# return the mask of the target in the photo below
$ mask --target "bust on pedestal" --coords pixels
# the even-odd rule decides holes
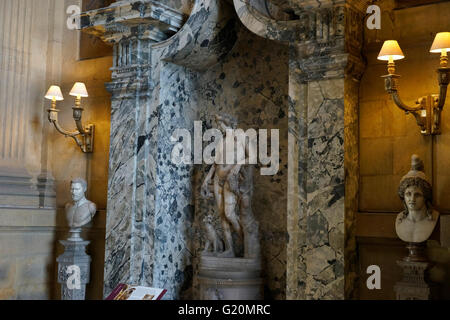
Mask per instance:
[[[90,275],[90,264],[91,258],[85,253],[86,247],[91,241],[84,241],[80,235],[83,227],[91,222],[96,212],[96,205],[92,202],[86,199],[85,194],[88,185],[84,179],[78,178],[71,181],[71,193],[73,201],[66,204],[65,209],[67,222],[70,227],[69,231],[70,235],[68,239],[59,241],[65,248],[64,253],[57,258],[58,266],[58,281],[62,287],[62,300],[85,300],[85,286],[89,283]]]
[[[402,178],[398,189],[398,193],[406,209],[398,214],[395,224],[396,232],[399,238],[407,243],[408,255],[402,260],[396,261],[403,271],[403,279],[395,285],[396,296],[398,300],[427,300],[432,298],[435,286],[427,281],[428,271],[432,264],[429,262],[425,252],[426,248],[426,242],[431,235],[436,225],[439,218],[439,213],[432,208],[432,187],[424,172],[423,162],[417,155],[413,155],[411,162],[411,170]]]
[[[200,300],[251,300],[262,299],[262,280],[260,276],[261,269],[259,235],[259,224],[254,217],[252,207],[253,183],[253,166],[238,164],[248,159],[249,150],[241,140],[234,137],[234,155],[241,156],[232,164],[225,164],[227,147],[222,139],[216,147],[215,161],[207,175],[202,186],[201,194],[205,198],[210,198],[214,196],[217,212],[222,226],[223,240],[214,228],[213,217],[210,215],[203,219],[207,237],[205,249],[202,254],[199,273],[200,293]],[[229,129],[236,129],[237,121],[229,115],[216,116],[216,127],[224,134],[230,134]],[[242,241],[244,249],[243,257],[236,257],[232,232],[234,230]]]

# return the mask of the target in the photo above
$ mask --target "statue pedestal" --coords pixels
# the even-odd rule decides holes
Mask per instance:
[[[90,279],[90,264],[91,260],[90,256],[86,254],[86,248],[90,241],[82,241],[80,238],[75,241],[68,239],[70,240],[62,240],[58,241],[65,247],[64,253],[57,258],[58,266],[58,281],[61,285],[61,300],[85,300],[85,294],[86,284],[88,284]]]
[[[432,265],[428,260],[425,252],[426,246],[426,242],[421,243],[409,243],[406,247],[408,250],[408,255],[402,260],[398,260],[397,263],[403,270],[403,277],[401,281],[397,282],[394,288],[397,300],[431,300],[437,298],[437,285],[432,283],[428,279],[428,272]]]
[[[200,300],[259,300],[263,299],[263,281],[260,277],[261,267],[260,259],[236,258],[222,258],[211,256],[201,256],[198,279],[200,287]]]

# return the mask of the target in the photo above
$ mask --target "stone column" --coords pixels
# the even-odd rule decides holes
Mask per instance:
[[[259,12],[244,1],[234,0],[234,4],[239,17],[247,28],[260,36],[277,41],[287,42],[290,46],[289,85],[288,228],[289,237],[287,271],[287,299],[341,299],[353,297],[356,277],[356,253],[354,220],[357,208],[358,172],[358,86],[364,67],[361,56],[364,3],[359,1],[303,1],[297,5],[292,5],[293,10],[299,18],[295,20],[277,21]]]
[[[158,148],[158,138],[161,127],[160,121],[159,82],[159,70],[152,61],[152,44],[166,39],[179,29],[183,17],[180,13],[153,2],[140,2],[138,7],[127,1],[121,1],[109,7],[83,14],[81,20],[83,29],[87,32],[97,35],[114,46],[114,60],[112,69],[112,82],[107,84],[107,89],[112,93],[111,108],[111,131],[105,257],[104,296],[108,296],[117,284],[123,283],[159,287],[169,289],[167,297],[171,298],[176,293],[164,283],[159,283],[154,280],[155,274],[154,270],[158,265],[158,242],[167,241],[168,234],[159,234],[156,226],[169,216],[155,219],[157,208],[157,181],[165,178],[157,170],[158,159],[167,151]],[[167,214],[173,214],[169,209],[165,207]]]
[[[108,89],[112,94],[111,107],[110,162],[109,171],[107,216],[105,256],[105,296],[119,283],[139,284],[143,281],[147,284],[152,282],[153,257],[151,243],[152,239],[151,228],[153,221],[151,213],[153,213],[155,188],[154,180],[155,172],[148,168],[149,162],[154,161],[155,148],[150,151],[146,142],[150,124],[156,125],[151,118],[150,107],[153,86],[150,75],[150,44],[155,40],[144,35],[145,26],[141,25],[136,34],[114,43],[114,60],[112,82],[106,85]],[[113,27],[109,27],[110,32],[114,32]],[[144,261],[144,257],[150,258]]]
[[[49,67],[52,61],[59,61],[58,56],[50,48],[57,30],[63,30],[63,25],[59,20],[65,21],[64,1],[54,0],[1,0],[0,5],[0,234],[0,251],[1,269],[5,271],[0,291],[0,296],[5,299],[49,299],[56,280],[54,272],[49,272],[47,267],[55,263],[54,238],[57,223],[56,214],[55,193],[47,158],[47,143],[52,144],[46,132],[47,124],[44,96],[50,72]],[[37,178],[37,181],[33,178],[46,169],[50,172]]]
[[[300,89],[292,91],[291,100],[295,101],[294,114],[298,116],[298,141],[292,145],[294,154],[298,154],[298,175],[294,175],[294,183],[299,185],[299,212],[291,211],[290,216],[295,223],[293,231],[297,238],[293,237],[290,246],[296,253],[298,269],[290,274],[297,282],[288,281],[288,283],[300,283],[299,288],[293,288],[291,298],[314,299],[342,299],[354,297],[357,271],[355,232],[354,224],[358,201],[358,93],[359,81],[364,68],[360,54],[360,48],[362,44],[362,8],[358,8],[350,1],[340,1],[339,5],[324,4],[319,8],[313,7],[309,12],[300,14],[300,20],[312,21],[316,22],[306,42],[291,45],[291,69],[290,86]]]
[[[5,0],[0,3],[0,37],[2,45],[0,49],[0,100],[2,104],[0,112],[0,205],[8,205],[13,206],[19,204],[23,206],[39,206],[38,191],[32,189],[31,176],[25,167],[25,153],[28,121],[30,112],[28,106],[29,101],[30,69],[32,30],[32,21],[34,9],[34,4],[26,1]]]

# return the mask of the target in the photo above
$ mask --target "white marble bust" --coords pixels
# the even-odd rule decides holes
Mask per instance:
[[[413,243],[420,243],[426,241],[431,235],[437,223],[440,213],[433,209],[431,204],[432,198],[432,188],[423,170],[423,162],[417,155],[413,155],[411,162],[411,170],[402,179],[398,189],[398,193],[404,204],[405,210],[399,213],[397,216],[395,225],[397,234],[402,241]]]
[[[71,191],[72,201],[66,204],[65,209],[67,222],[71,228],[78,228],[83,226],[89,223],[93,218],[96,212],[96,204],[86,199],[85,194],[87,188],[87,184],[85,180],[80,178],[78,178],[71,181]]]

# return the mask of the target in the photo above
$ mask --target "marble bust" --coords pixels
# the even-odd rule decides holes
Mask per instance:
[[[89,223],[93,218],[96,212],[96,204],[86,199],[85,194],[87,188],[87,184],[85,180],[80,178],[78,178],[71,181],[71,191],[72,201],[66,204],[65,209],[66,217],[68,224],[71,228],[79,228]]]
[[[431,204],[432,198],[432,187],[425,174],[422,160],[417,155],[413,155],[411,161],[411,169],[401,180],[398,190],[398,195],[404,204],[405,210],[398,214],[395,223],[396,233],[401,240],[411,243],[420,243],[426,241],[431,235],[437,223],[440,213],[433,209]]]

